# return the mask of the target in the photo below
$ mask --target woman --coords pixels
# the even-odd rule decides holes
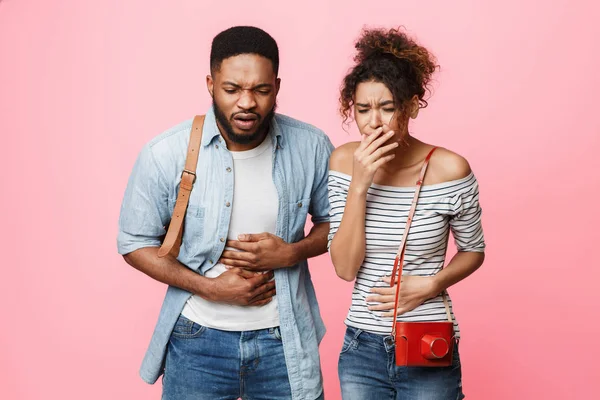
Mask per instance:
[[[351,306],[345,321],[347,328],[338,366],[343,399],[418,399],[453,400],[463,398],[459,355],[456,342],[449,366],[397,366],[392,333],[396,287],[390,287],[390,278],[422,168],[426,158],[430,157],[407,238],[397,313],[397,322],[448,321],[448,315],[454,324],[454,335],[458,340],[459,332],[449,299],[446,313],[445,290],[468,276],[483,264],[485,248],[477,182],[466,160],[454,152],[422,142],[409,133],[409,122],[428,104],[424,98],[436,66],[434,57],[400,30],[365,30],[356,44],[355,65],[345,78],[341,90],[341,113],[346,122],[353,113],[362,140],[345,144],[334,151],[330,160],[329,192],[331,211],[329,243],[331,256],[337,275],[347,281],[355,280]],[[450,229],[459,251],[443,270]]]

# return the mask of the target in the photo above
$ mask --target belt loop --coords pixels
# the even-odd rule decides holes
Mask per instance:
[[[384,346],[387,352],[389,352],[394,351],[395,347],[395,340],[393,336],[389,335],[383,338]]]

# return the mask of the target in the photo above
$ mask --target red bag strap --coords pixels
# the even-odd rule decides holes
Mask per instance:
[[[395,258],[394,265],[391,277],[391,282],[390,287],[393,287],[398,278],[398,284],[396,290],[394,311],[393,324],[393,334],[395,334],[395,329],[399,297],[404,260],[407,238],[416,209],[420,192],[431,157],[437,147],[434,147],[428,154],[423,163],[420,173],[419,179],[416,183],[415,191],[410,211],[409,212],[404,231],[400,244],[398,252]],[[445,291],[442,293],[447,315],[449,321],[453,323]]]

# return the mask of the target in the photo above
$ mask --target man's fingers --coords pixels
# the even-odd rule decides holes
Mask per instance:
[[[254,277],[250,278],[251,284],[253,285],[254,289],[258,288],[271,280],[274,276],[274,275],[273,271],[268,271],[267,273],[255,275]]]
[[[270,281],[254,289],[251,293],[251,299],[253,299],[264,294],[275,290],[275,283],[274,281]]]
[[[234,248],[240,250],[242,250],[242,252],[255,252],[258,248],[257,244],[254,242],[245,242],[237,240],[229,240],[226,242],[226,246]]]
[[[244,268],[250,268],[254,265],[253,264],[247,261],[236,260],[227,258],[222,258],[218,260],[218,261],[226,266]]]
[[[273,298],[274,297],[270,297],[264,300],[253,302],[248,304],[248,306],[262,306],[267,304],[271,302]]]
[[[256,295],[254,298],[253,297],[249,303],[251,305],[254,303],[269,299],[276,295],[276,290],[274,287],[273,289],[263,293]]]
[[[227,259],[231,259],[252,262],[256,262],[257,258],[256,254],[246,251],[238,251],[226,250],[222,253],[221,257]]]
[[[264,233],[250,234],[242,234],[238,235],[238,240],[244,242],[254,242],[262,240],[267,239],[270,237],[270,233],[262,232]]]
[[[260,274],[262,273],[252,271],[245,269],[239,269],[239,270],[238,274],[244,278],[248,279],[256,277],[259,273]]]

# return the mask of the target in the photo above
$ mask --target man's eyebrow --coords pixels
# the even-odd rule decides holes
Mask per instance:
[[[274,86],[272,84],[264,83],[261,84],[259,84],[253,87],[252,89],[271,88]]]
[[[273,86],[272,84],[266,83],[262,83],[250,88],[253,90],[264,88],[272,88]],[[243,88],[239,85],[233,82],[229,81],[225,81],[224,83],[223,81],[223,85],[227,85],[232,86],[239,89]]]

